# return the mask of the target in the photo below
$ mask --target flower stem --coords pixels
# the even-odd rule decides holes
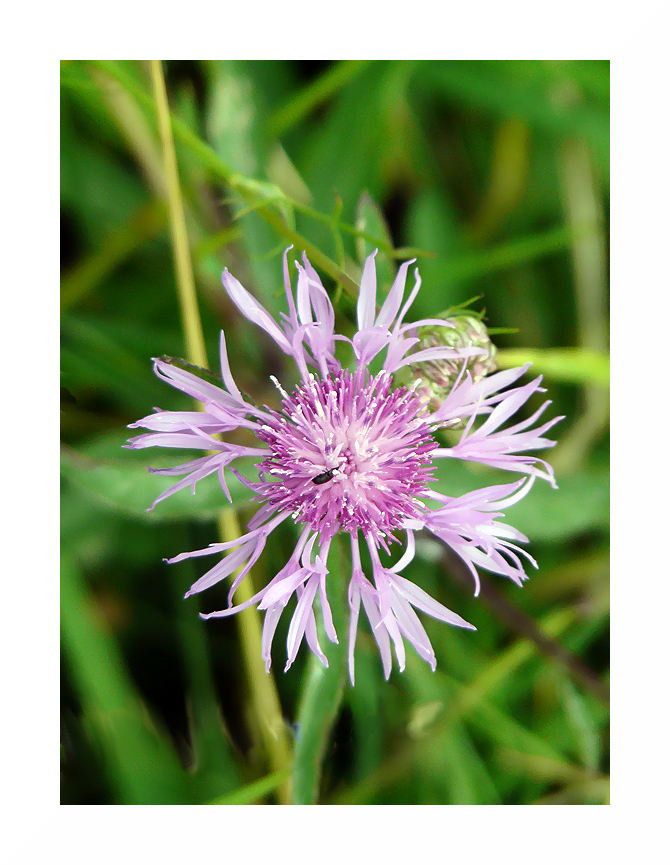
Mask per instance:
[[[297,248],[306,252],[311,262],[319,267],[345,289],[355,301],[358,296],[358,287],[349,275],[343,271],[328,257],[304,237],[288,226],[275,209],[262,199],[256,182],[232,171],[209,145],[192,132],[188,126],[179,118],[170,115],[166,100],[165,115],[171,126],[171,130],[182,143],[199,159],[200,163],[214,175],[224,181],[248,203],[254,206],[257,213],[282,237]],[[117,82],[133,96],[140,105],[151,109],[151,100],[123,69],[112,61],[90,60],[87,64],[95,69],[101,70]],[[293,207],[295,203],[284,194],[283,199]]]
[[[166,89],[160,60],[150,60],[156,102],[160,136],[162,141],[167,185],[167,193],[170,216],[170,227],[173,255],[177,280],[177,290],[188,359],[193,363],[204,368],[208,368],[203,332],[198,307],[181,194]]]
[[[258,724],[258,733],[267,754],[269,765],[275,773],[291,767],[292,755],[287,730],[274,680],[271,674],[266,672],[262,656],[261,627],[257,609],[253,605],[237,614],[236,619],[240,635],[244,664],[254,716]],[[231,540],[241,535],[236,512],[230,507],[221,512],[218,521],[220,537],[224,540]],[[236,591],[235,601],[240,604],[250,599],[254,593],[252,575],[250,572]],[[291,781],[288,777],[277,789],[279,804],[291,804]]]
[[[298,714],[298,728],[293,779],[293,805],[309,805],[318,804],[320,782],[328,737],[336,719],[344,688],[346,647],[343,642],[337,645],[329,644],[324,649],[330,665],[327,669],[315,655],[310,656],[306,684],[302,690],[302,699]],[[346,640],[346,628],[344,606],[345,584],[340,591],[333,592],[331,597],[333,620],[340,639]],[[342,579],[344,572],[340,535],[333,539],[329,558],[330,572],[334,577]],[[324,646],[322,629],[318,628],[320,641]]]
[[[153,59],[150,64],[165,165],[166,185],[169,209],[171,237],[180,309],[188,361],[204,368],[209,368],[199,312],[192,267],[166,90],[161,61]],[[273,678],[264,671],[261,655],[261,629],[257,610],[253,607],[246,610],[238,619],[251,701],[260,725],[260,733],[267,752],[270,765],[274,772],[285,770],[292,760],[278,695]],[[231,540],[239,536],[239,527],[235,513],[227,508],[220,516],[218,523],[222,541]],[[237,597],[241,603],[252,595],[250,574],[238,590]],[[290,804],[290,780],[279,789],[278,795],[281,804]]]

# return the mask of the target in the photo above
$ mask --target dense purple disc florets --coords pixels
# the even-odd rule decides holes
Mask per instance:
[[[286,669],[293,663],[303,638],[317,657],[328,665],[318,640],[314,606],[318,596],[324,630],[330,641],[338,642],[328,600],[328,555],[333,538],[340,530],[349,534],[351,550],[349,648],[350,678],[354,683],[354,652],[360,609],[365,610],[388,679],[393,646],[400,670],[405,666],[405,639],[435,669],[436,657],[415,609],[460,628],[474,627],[399,574],[415,557],[415,532],[425,529],[450,547],[467,565],[479,590],[478,567],[508,577],[520,585],[526,577],[522,556],[535,566],[533,559],[517,545],[528,539],[500,520],[505,509],[524,497],[537,477],[555,485],[551,466],[528,452],[555,444],[543,436],[560,418],[532,427],[549,402],[528,418],[508,427],[504,424],[540,389],[540,377],[524,385],[516,384],[529,367],[502,371],[474,381],[467,363],[483,351],[478,345],[420,347],[419,329],[445,323],[439,318],[403,323],[420,285],[419,275],[406,303],[403,298],[410,261],[403,264],[378,311],[374,253],[364,265],[357,308],[357,330],[352,339],[336,332],[333,306],[316,272],[304,255],[295,292],[289,278],[288,249],[284,257],[284,280],[288,309],[280,325],[226,269],[222,278],[226,292],[243,315],[266,332],[295,363],[302,380],[290,396],[282,390],[282,412],[249,404],[237,386],[230,368],[223,332],[220,353],[222,386],[168,360],[155,360],[156,375],[201,403],[202,411],[157,411],[130,426],[150,430],[130,440],[130,448],[164,446],[206,451],[204,456],[170,468],[153,469],[154,473],[181,477],[154,504],[214,473],[230,500],[224,470],[242,456],[257,459],[258,480],[241,478],[255,491],[259,507],[242,536],[170,560],[223,553],[224,557],[194,583],[187,595],[198,593],[233,575],[228,607],[203,617],[227,617],[255,603],[265,614],[261,649],[269,670],[273,637],[282,612],[295,595],[297,601],[288,632]],[[432,489],[432,469],[437,458],[470,461],[522,475],[524,479],[478,489],[457,498]],[[293,519],[300,533],[287,564],[253,598],[235,606],[235,592],[263,551],[270,533],[287,519]],[[391,386],[401,371],[431,362],[461,365],[461,372],[439,406],[430,412],[419,390]],[[406,533],[406,549],[395,564],[383,564],[380,555],[399,529]],[[433,436],[438,428],[464,424],[459,442],[442,447]],[[251,431],[259,442],[257,448],[228,443],[225,435],[240,427]],[[344,369],[334,353],[337,341],[349,342],[355,355],[355,370]],[[372,568],[371,581],[362,570],[360,544],[367,546]],[[380,372],[372,377],[370,363],[383,354]]]
[[[438,447],[424,418],[425,410],[420,398],[401,387],[391,392],[392,377],[383,371],[372,379],[365,368],[353,372],[341,370],[322,379],[312,376],[283,399],[283,415],[270,411],[271,419],[262,425],[256,435],[270,448],[271,456],[258,466],[263,483],[257,487],[264,499],[281,509],[290,511],[296,523],[305,524],[319,533],[322,540],[330,539],[340,530],[383,538],[403,525],[407,519],[415,519],[424,506],[417,498],[424,494],[431,479],[431,452]]]

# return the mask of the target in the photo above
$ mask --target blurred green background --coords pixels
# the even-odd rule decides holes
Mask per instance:
[[[235,380],[257,402],[277,403],[270,374],[291,385],[294,375],[284,356],[238,313],[221,290],[220,273],[227,266],[277,317],[284,306],[280,255],[289,242],[307,251],[334,299],[344,328],[353,327],[354,307],[342,271],[356,283],[363,256],[377,246],[379,283],[388,290],[395,260],[417,255],[423,286],[410,317],[428,316],[478,295],[490,328],[510,329],[496,336],[502,366],[534,359],[534,371],[544,373],[552,413],[567,415],[554,431],[560,444],[545,456],[555,465],[559,491],[537,482],[528,497],[507,513],[507,521],[525,533],[540,567],[522,589],[484,572],[482,596],[474,600],[472,582],[439,544],[425,537],[406,575],[478,627],[464,632],[422,616],[438,658],[436,674],[409,649],[407,670],[386,681],[366,622],[357,641],[357,688],[341,681],[323,692],[306,647],[285,675],[286,612],[274,641],[273,670],[288,738],[316,724],[318,745],[295,758],[318,766],[311,801],[328,804],[605,804],[609,802],[608,701],[608,404],[609,62],[603,61],[164,61],[191,255],[210,364],[216,366],[219,330],[225,329]],[[190,409],[188,400],[152,375],[150,357],[186,356],[175,283],[166,200],[167,185],[149,66],[143,61],[74,61],[61,63],[62,473],[62,644],[61,779],[64,804],[280,803],[292,768],[271,755],[256,708],[256,685],[244,662],[236,620],[201,621],[197,613],[225,606],[225,585],[182,601],[203,561],[166,566],[163,558],[217,541],[216,515],[225,502],[213,476],[201,484],[195,497],[187,490],[146,511],[168,480],[147,474],[147,465],[174,465],[184,454],[121,450],[129,424],[154,409]],[[259,587],[284,566],[295,537],[286,526],[253,569]],[[456,495],[498,475],[458,468],[439,488]],[[247,492],[235,485],[236,516],[243,525],[253,512]]]

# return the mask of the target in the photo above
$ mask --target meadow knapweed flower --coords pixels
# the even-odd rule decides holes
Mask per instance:
[[[496,518],[526,494],[537,476],[555,485],[551,467],[528,452],[555,444],[542,436],[559,418],[531,428],[548,402],[526,420],[505,428],[504,423],[540,389],[541,376],[525,385],[515,385],[528,367],[502,371],[474,382],[466,362],[482,350],[475,346],[435,346],[416,350],[418,328],[445,324],[440,318],[403,323],[421,284],[417,269],[410,297],[402,305],[410,261],[403,264],[378,313],[374,253],[365,261],[357,307],[358,330],[352,339],[336,333],[334,310],[319,277],[305,256],[299,265],[296,296],[290,282],[287,251],[284,256],[284,281],[289,310],[280,326],[226,269],[222,277],[224,288],[242,314],[265,331],[296,364],[302,381],[288,394],[275,379],[282,398],[281,411],[253,405],[240,392],[231,373],[223,332],[220,341],[221,387],[165,359],[153,360],[157,376],[204,404],[202,411],[157,411],[130,426],[151,430],[130,440],[130,448],[159,446],[206,450],[208,455],[156,473],[184,477],[159,496],[156,503],[215,472],[229,500],[224,470],[238,457],[257,457],[258,481],[248,480],[230,468],[255,494],[260,506],[242,537],[170,559],[228,553],[194,584],[186,596],[203,591],[242,568],[231,584],[227,609],[206,614],[204,618],[228,616],[254,603],[264,612],[263,655],[269,671],[272,640],[281,614],[294,593],[298,598],[288,631],[286,670],[293,663],[303,638],[324,664],[328,662],[318,642],[314,603],[318,594],[326,636],[338,642],[327,594],[329,549],[336,533],[348,533],[351,550],[349,652],[350,678],[354,682],[354,649],[361,603],[367,615],[387,679],[392,668],[392,643],[401,672],[405,664],[405,638],[435,670],[435,654],[415,609],[455,626],[475,628],[400,574],[415,555],[415,532],[425,528],[446,544],[468,565],[479,591],[478,566],[521,583],[526,577],[520,555],[536,562],[516,544],[528,538]],[[437,459],[467,459],[526,476],[507,484],[485,487],[455,498],[431,490],[432,469]],[[233,605],[235,591],[263,551],[271,531],[290,518],[299,526],[299,539],[287,563],[266,586],[245,603]],[[393,375],[411,364],[461,359],[462,372],[438,409],[429,412],[425,399],[411,388],[393,386]],[[466,424],[458,444],[442,447],[433,434],[457,418]],[[243,426],[253,432],[259,447],[233,445],[214,437]],[[344,369],[335,356],[336,341],[347,341],[354,349],[355,369]],[[406,533],[405,551],[392,566],[383,565],[380,553],[389,554],[399,532]],[[362,571],[360,541],[366,544],[372,563],[371,579]],[[370,371],[374,359],[379,372]]]

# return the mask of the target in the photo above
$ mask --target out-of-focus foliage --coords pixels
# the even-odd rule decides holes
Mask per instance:
[[[257,403],[276,402],[270,375],[291,384],[284,359],[234,309],[220,288],[220,273],[225,265],[277,316],[283,307],[280,252],[290,243],[307,251],[332,294],[344,329],[353,318],[352,286],[359,279],[361,258],[377,246],[380,281],[388,289],[398,259],[416,255],[424,284],[412,314],[426,317],[479,295],[490,327],[508,329],[496,336],[502,366],[533,360],[563,421],[556,432],[560,444],[548,456],[557,470],[558,492],[540,484],[506,516],[531,539],[530,550],[541,566],[523,589],[484,573],[482,597],[473,599],[471,582],[440,545],[426,538],[406,575],[477,626],[477,632],[461,631],[423,617],[439,661],[436,674],[410,652],[407,670],[385,682],[370,632],[358,635],[356,688],[325,685],[303,651],[293,669],[282,674],[286,621],[278,628],[273,671],[287,725],[298,725],[294,787],[322,804],[605,804],[608,800],[608,347],[609,65],[602,61],[215,61],[164,63],[189,237],[209,360],[214,367],[220,329],[224,327],[238,383]],[[224,606],[225,587],[185,601],[182,594],[199,574],[191,562],[167,567],[163,558],[216,541],[215,515],[227,502],[211,477],[194,496],[187,489],[146,512],[168,481],[147,473],[146,465],[169,465],[174,454],[121,450],[129,424],[154,409],[188,408],[187,399],[152,376],[150,357],[185,356],[168,229],[165,174],[148,67],[142,62],[64,62],[61,68],[62,404],[62,801],[68,804],[269,803],[288,776],[268,762],[244,671],[235,620],[201,621],[197,613]],[[253,577],[259,586],[284,565],[294,537],[287,528],[259,561]],[[449,466],[438,481],[444,492],[463,493],[483,477]],[[242,523],[250,516],[249,492],[239,483],[232,492],[236,515]],[[323,700],[333,712],[321,731],[309,724]],[[337,577],[346,583],[346,561]]]

